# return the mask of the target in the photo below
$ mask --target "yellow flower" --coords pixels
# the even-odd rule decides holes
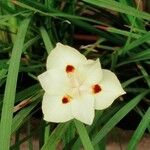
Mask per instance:
[[[61,43],[57,43],[56,47],[53,49],[48,57],[46,67],[47,67],[47,71],[38,76],[38,78],[45,92],[44,97],[43,95],[42,109],[44,116],[44,120],[51,122],[65,122],[75,118],[87,124],[91,125],[93,121],[94,117],[95,109],[100,110],[104,109],[110,106],[116,98],[125,93],[125,91],[123,90],[119,81],[114,73],[108,70],[102,69],[100,63],[98,59],[95,61],[86,59],[86,57],[73,48],[62,44]]]

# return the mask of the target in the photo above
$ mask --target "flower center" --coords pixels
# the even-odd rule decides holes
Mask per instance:
[[[70,97],[73,98],[71,97],[75,98],[73,97],[79,97],[84,93],[90,92],[87,87],[89,85],[84,85],[84,81],[83,83],[80,77],[80,75],[73,65],[67,65],[65,69],[71,85],[71,87],[67,94],[70,96],[68,97],[69,96],[64,96],[62,100],[62,103],[66,104],[67,103],[70,101]],[[102,90],[99,84],[94,84],[92,87],[92,93],[95,94],[99,93]]]
[[[80,92],[81,94],[80,89],[80,88],[82,85],[81,80],[80,82],[80,77],[74,66],[69,64],[69,65],[66,66],[65,70],[69,79],[71,86],[71,88],[68,92],[69,96],[70,94],[72,98],[73,97],[80,96]]]
[[[67,65],[66,68],[66,72],[71,84],[72,89],[73,88],[76,88],[80,86],[79,78],[77,72],[75,71],[75,67],[72,65]]]

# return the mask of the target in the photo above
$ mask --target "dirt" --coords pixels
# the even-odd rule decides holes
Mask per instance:
[[[123,130],[118,128],[114,128],[116,129],[113,129],[111,133],[108,136],[107,141],[106,150],[126,150],[127,146],[128,143],[133,134],[133,131],[131,130]],[[136,150],[150,150],[150,134],[144,134],[144,135],[140,141]],[[33,142],[33,150],[39,150],[39,144],[38,137],[34,137],[31,139]],[[23,150],[28,150],[28,142],[23,142],[25,143],[21,144],[20,149]],[[20,134],[20,136],[21,139],[25,137],[26,135],[27,134],[24,133]],[[58,150],[62,150],[61,145],[59,145],[57,149]],[[12,139],[12,143],[14,143],[15,138],[13,135]]]

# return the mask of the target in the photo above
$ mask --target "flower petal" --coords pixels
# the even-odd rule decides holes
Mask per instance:
[[[94,99],[93,95],[87,94],[84,94],[80,95],[80,97],[78,97],[72,100],[71,107],[72,113],[75,119],[76,118],[77,120],[81,120],[80,121],[85,123],[89,125],[91,125],[93,121],[94,117]]]
[[[83,84],[88,85],[92,85],[98,83],[99,83],[102,78],[103,75],[102,72],[100,61],[97,59],[96,61],[88,60],[86,64],[79,66],[79,70],[78,68],[79,73],[79,77],[83,80]]]
[[[64,94],[70,87],[70,84],[68,78],[66,74],[60,70],[52,69],[51,69],[47,71],[38,76],[38,78],[40,82],[43,89],[48,93],[53,95],[62,94],[60,93]]]
[[[126,93],[121,86],[121,85],[118,79],[114,73],[108,70],[103,69],[103,78],[101,82],[100,83],[101,91],[99,93],[95,94],[95,109],[99,109],[98,110],[104,109],[108,107],[112,104],[115,99],[122,95]]]
[[[47,69],[50,69],[54,67],[64,69],[67,65],[71,65],[75,66],[82,63],[85,63],[87,59],[86,58],[85,56],[80,53],[75,49],[69,46],[61,44],[62,43],[57,43],[56,47],[53,49],[48,57],[47,62]]]
[[[44,116],[44,120],[45,120],[49,122],[56,122],[56,123],[69,121],[69,120],[73,119],[73,117],[71,111],[71,107],[70,103],[64,104],[62,102],[62,98],[63,96],[61,95],[57,96],[53,96],[46,93],[45,93],[43,98],[42,105],[42,109]]]

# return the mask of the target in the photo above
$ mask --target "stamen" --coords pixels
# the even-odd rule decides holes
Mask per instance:
[[[101,89],[100,85],[96,84],[92,87],[93,89],[93,93],[95,94],[99,93],[102,89]]]
[[[67,65],[66,68],[66,72],[69,73],[74,71],[75,70],[74,66],[70,65]]]

